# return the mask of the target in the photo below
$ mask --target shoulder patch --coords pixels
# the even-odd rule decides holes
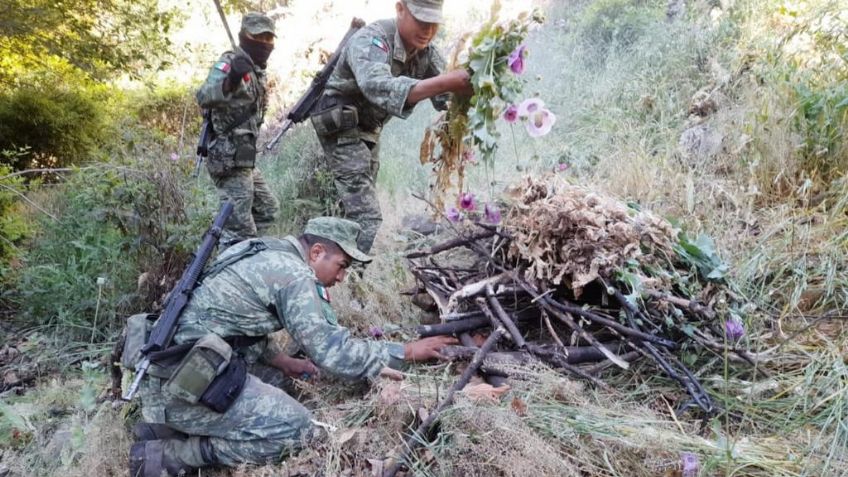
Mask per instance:
[[[386,53],[390,52],[389,51],[389,47],[388,46],[381,38],[377,37],[373,37],[371,42],[373,46],[375,46],[380,49]]]
[[[218,62],[214,65],[214,68],[219,70],[225,73],[228,73],[230,69],[230,64],[226,62],[222,61]]]
[[[316,283],[316,290],[319,297],[324,301],[328,303],[332,302],[331,301],[330,296],[327,290],[322,284],[318,283]]]

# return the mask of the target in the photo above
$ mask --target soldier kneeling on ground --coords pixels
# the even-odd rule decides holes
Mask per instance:
[[[432,337],[404,344],[355,339],[337,322],[326,289],[342,281],[352,261],[368,262],[372,259],[357,247],[360,225],[344,219],[323,217],[310,220],[300,237],[250,239],[228,248],[210,265],[179,318],[172,345],[190,344],[190,350],[169,362],[155,362],[142,381],[140,391],[144,421],[134,428],[137,440],[130,452],[130,476],[139,477],[178,475],[209,465],[268,464],[278,462],[299,448],[314,426],[310,411],[278,387],[285,376],[300,377],[325,372],[354,381],[395,373],[408,361],[423,361],[438,358],[443,347],[457,342],[451,337]],[[152,325],[147,314],[131,316],[128,325],[123,365],[134,368],[147,331]],[[293,358],[279,350],[267,336],[284,328],[308,359]]]

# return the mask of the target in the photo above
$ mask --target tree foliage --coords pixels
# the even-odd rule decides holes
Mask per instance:
[[[161,10],[157,0],[6,0],[0,4],[0,56],[4,67],[0,72],[0,83],[13,84],[19,69],[42,69],[45,57],[61,58],[93,78],[104,79],[115,73],[134,73],[146,68],[163,66],[170,44],[168,34],[174,20],[174,12]]]

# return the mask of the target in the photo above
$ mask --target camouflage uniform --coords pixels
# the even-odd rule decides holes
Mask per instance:
[[[366,26],[351,38],[327,84],[325,93],[318,110],[338,101],[357,107],[359,123],[357,127],[327,135],[318,134],[345,217],[357,222],[364,228],[358,244],[360,249],[369,253],[382,220],[375,184],[379,168],[379,137],[384,124],[393,116],[406,119],[415,107],[407,105],[407,98],[411,89],[421,80],[440,75],[444,68],[444,60],[432,45],[409,56],[398,32],[397,19],[384,19]],[[446,108],[447,95],[432,98],[433,106],[441,110]],[[441,9],[441,0],[416,0],[412,3],[432,3]],[[418,16],[410,2],[408,7]]]
[[[233,59],[237,54],[247,55],[240,47],[236,52],[226,51],[213,66],[205,82],[195,95],[201,108],[210,109],[213,127],[216,137],[210,142],[207,169],[222,201],[229,199],[234,203],[234,210],[226,225],[222,243],[229,243],[266,234],[274,222],[280,206],[259,171],[254,167],[256,143],[267,107],[265,70],[257,66],[243,77],[236,89],[228,93],[223,92],[223,84],[228,75]],[[246,14],[241,28],[251,34],[267,32],[273,33],[273,23],[266,17],[256,14]],[[254,155],[238,154],[239,148],[253,149]]]
[[[297,446],[303,436],[312,426],[310,412],[282,390],[264,382],[255,375],[261,372],[269,375],[267,363],[280,352],[269,341],[268,334],[285,329],[304,353],[323,371],[348,379],[374,378],[384,366],[400,369],[403,364],[403,344],[360,340],[351,337],[349,330],[338,325],[326,292],[307,263],[306,252],[295,237],[285,239],[263,238],[244,241],[225,250],[210,267],[182,314],[173,340],[174,344],[194,341],[209,333],[224,337],[265,337],[255,344],[234,350],[244,357],[251,369],[244,390],[225,413],[217,413],[201,404],[192,404],[168,393],[163,387],[164,380],[147,375],[141,388],[142,408],[145,421],[164,424],[191,436],[208,436],[215,463],[230,466],[245,463],[261,464],[278,461]],[[351,221],[327,217],[310,220],[304,232],[334,240],[356,260],[371,260],[358,250],[353,250],[360,227]],[[171,454],[180,455],[183,462],[198,467],[203,465],[197,442],[191,439],[169,443]]]

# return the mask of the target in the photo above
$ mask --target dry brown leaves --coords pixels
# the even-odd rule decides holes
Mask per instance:
[[[616,271],[621,270],[630,259],[643,263],[669,263],[669,258],[675,256],[672,247],[678,233],[669,222],[648,212],[637,212],[615,199],[594,192],[584,187],[572,185],[554,177],[528,178],[508,192],[514,202],[503,224],[514,235],[509,252],[510,258],[517,259],[527,264],[525,279],[569,286],[578,296],[586,285],[599,278],[614,279]]]

